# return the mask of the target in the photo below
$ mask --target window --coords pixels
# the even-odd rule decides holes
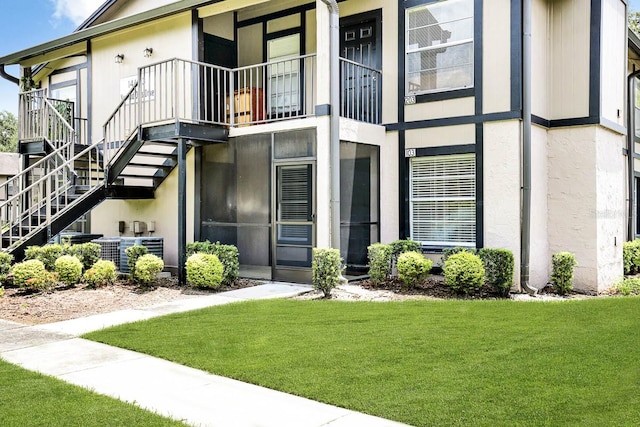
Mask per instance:
[[[406,90],[408,94],[417,94],[473,87],[473,64],[474,50],[473,35],[474,31],[473,12],[473,0],[443,0],[411,8],[406,11],[406,77],[407,85]]]
[[[475,154],[455,154],[451,155],[420,157],[412,158],[410,166],[410,216],[411,238],[428,246],[475,246],[476,229],[475,184]]]
[[[268,93],[268,111],[271,116],[284,116],[297,114],[300,108],[300,34],[295,34],[286,36],[267,41],[267,55],[269,64],[268,69],[268,80],[269,84]]]

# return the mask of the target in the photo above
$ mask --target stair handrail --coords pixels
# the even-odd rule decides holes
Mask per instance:
[[[9,234],[5,237],[20,237],[20,239],[12,242],[5,250],[11,250],[36,233],[44,227],[49,226],[53,220],[64,213],[70,208],[70,204],[66,204],[64,208],[53,213],[51,209],[55,200],[59,202],[58,198],[68,192],[75,185],[68,179],[63,179],[60,186],[56,185],[54,191],[48,191],[45,197],[35,201],[30,193],[34,192],[48,180],[58,177],[61,172],[65,171],[72,174],[67,176],[62,172],[62,177],[73,177],[73,169],[68,166],[92,150],[99,152],[99,147],[104,143],[104,139],[101,140],[87,147],[21,191],[0,204],[0,212],[16,212],[15,218],[10,218],[9,224],[3,224],[3,229],[7,227]],[[104,187],[105,180],[104,171],[104,161],[102,156],[96,156],[95,166],[99,167],[103,172],[103,178],[95,180],[96,184],[91,185],[94,181],[91,171],[95,170],[90,161],[89,167],[89,189],[74,201],[76,203],[91,195],[97,188]],[[44,206],[46,213],[46,220],[34,226],[29,225],[30,231],[26,234],[22,235],[22,224],[25,219],[29,220],[33,214],[39,212]],[[21,204],[21,200],[25,200],[25,195],[30,203],[26,209]],[[12,232],[17,225],[19,231],[17,235]]]
[[[10,187],[17,188],[17,192],[20,192],[25,181],[25,177],[27,176],[37,169],[42,167],[47,163],[53,160],[62,160],[68,159],[70,155],[65,155],[60,153],[73,148],[71,143],[67,143],[67,144],[52,152],[26,168],[22,170],[17,174],[9,178],[0,185],[0,195],[5,194],[8,196]],[[59,159],[55,158],[59,156]]]
[[[46,89],[40,89],[20,93],[21,100],[20,104],[22,120],[20,124],[19,141],[28,140],[43,139],[50,145],[52,149],[56,149],[68,142],[76,140],[77,136],[75,129],[60,113],[50,100],[46,96]],[[30,109],[29,105],[34,99],[37,103],[36,109]],[[60,134],[64,137],[57,141],[54,137]],[[52,130],[56,132],[56,135],[52,135]],[[58,131],[62,125],[63,131]],[[35,120],[33,117],[35,112]]]
[[[103,126],[103,138],[104,144],[103,155],[106,162],[110,162],[112,158],[115,158],[118,152],[124,145],[117,147],[112,146],[117,142],[124,143],[138,127],[138,116],[137,111],[130,115],[135,118],[133,124],[129,124],[130,127],[129,132],[123,132],[123,135],[117,135],[122,138],[122,140],[110,139],[110,130],[112,126],[115,126],[116,122],[115,122],[124,105],[135,105],[136,110],[138,108],[137,101],[131,99],[138,87],[139,83],[137,80],[111,114]],[[118,131],[118,129],[114,129],[114,133]]]

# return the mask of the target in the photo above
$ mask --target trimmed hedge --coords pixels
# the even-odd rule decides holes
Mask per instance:
[[[552,266],[551,281],[553,286],[557,293],[561,295],[565,294],[573,289],[574,268],[577,264],[577,262],[574,254],[569,252],[560,252],[552,255]]]
[[[52,277],[46,270],[43,262],[37,259],[31,259],[20,263],[15,264],[12,268],[13,280],[14,285],[21,288],[25,288],[33,290],[44,290],[50,287],[52,283]]]
[[[218,289],[219,288],[223,280],[224,267],[217,256],[213,254],[201,253],[194,253],[186,260],[186,269],[187,281],[192,285],[197,287]]]
[[[76,285],[82,276],[83,264],[76,256],[70,255],[64,255],[55,260],[55,271],[57,274],[59,280],[67,285]]]
[[[331,294],[331,290],[339,284],[341,272],[343,268],[339,250],[335,249],[325,249],[313,248],[313,259],[312,263],[313,277],[312,282],[315,289],[322,291],[325,297],[329,298]]]
[[[386,244],[378,243],[374,243],[368,247],[369,271],[370,279],[374,284],[378,285],[384,281],[391,273],[391,246]]]
[[[216,255],[223,266],[224,270],[222,284],[227,285],[233,284],[239,278],[239,255],[237,247],[230,245],[221,244],[220,242],[212,243],[208,241],[203,242],[196,242],[188,243],[186,255],[189,257],[196,253],[203,253]]]
[[[129,269],[129,273],[131,278],[135,279],[136,268],[136,264],[139,258],[147,254],[148,254],[148,248],[142,245],[135,244],[125,249],[125,253],[127,256],[127,265]]]
[[[508,296],[510,289],[513,284],[514,268],[514,258],[513,254],[510,250],[498,248],[483,248],[477,253],[482,261],[485,272],[485,278],[487,283],[500,295],[504,297]]]
[[[420,252],[410,251],[402,254],[398,257],[397,268],[399,277],[408,287],[414,287],[419,283],[423,282],[428,275],[433,265],[432,260],[425,258]]]
[[[445,283],[458,293],[467,293],[472,290],[480,288],[484,284],[485,272],[481,259],[476,255],[466,251],[453,254],[447,258],[443,269],[445,278]]]
[[[637,274],[640,270],[640,239],[634,239],[636,240],[625,242],[623,244],[623,256],[624,274]]]
[[[99,260],[89,269],[84,273],[84,282],[91,286],[96,287],[114,283],[116,280],[116,266],[112,261],[104,260]]]
[[[164,266],[163,260],[154,254],[145,254],[138,258],[135,264],[135,268],[134,281],[143,285],[148,285],[157,278],[158,274],[163,270]]]

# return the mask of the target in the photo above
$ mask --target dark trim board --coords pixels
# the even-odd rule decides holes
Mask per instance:
[[[485,122],[510,120],[519,119],[522,117],[520,111],[511,111],[507,112],[475,115],[450,117],[440,118],[409,122],[390,124],[385,125],[386,131],[403,130],[419,129],[435,127],[459,125],[464,124],[475,124]],[[404,150],[402,152],[404,156]]]
[[[417,105],[419,103],[431,102],[443,100],[456,99],[474,96],[475,92],[475,88],[467,88],[463,89],[459,89],[447,91],[442,91],[431,93],[421,94],[415,95]]]
[[[435,147],[421,148],[416,149],[416,157],[434,156],[439,155],[461,154],[465,154],[476,153],[476,144],[466,144],[464,145],[455,145]]]
[[[589,83],[589,116],[600,118],[600,112],[601,64],[601,26],[602,0],[591,0],[590,29],[590,53],[589,66],[590,72]]]
[[[522,110],[522,76],[523,72],[522,67],[522,13],[521,0],[511,0],[511,88],[511,111]]]
[[[483,34],[483,0],[474,0],[474,10],[473,14],[474,20],[474,82],[475,104],[475,114],[478,115],[483,113]]]
[[[475,143],[476,153],[475,159],[476,167],[476,248],[480,249],[484,247],[484,190],[484,182],[483,151],[483,124],[479,122],[476,126],[476,145]]]

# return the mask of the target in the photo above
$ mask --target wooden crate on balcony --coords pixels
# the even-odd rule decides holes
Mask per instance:
[[[264,97],[262,88],[248,87],[234,91],[234,124],[241,126],[246,126],[264,121],[265,114],[264,109]],[[227,97],[227,111],[230,111],[230,97]],[[229,114],[226,119],[230,119]]]

